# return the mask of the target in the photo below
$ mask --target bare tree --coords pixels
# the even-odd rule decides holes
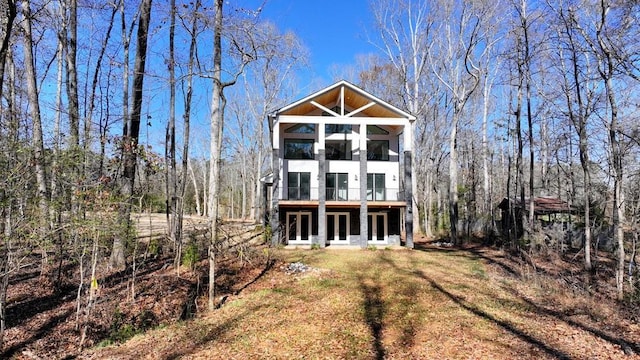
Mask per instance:
[[[191,111],[193,91],[193,80],[196,54],[196,50],[198,31],[198,14],[201,4],[201,0],[196,0],[193,11],[191,14],[190,35],[190,42],[187,69],[187,73],[184,80],[186,88],[184,91],[184,113],[183,117],[184,125],[183,131],[182,174],[177,195],[175,216],[177,217],[173,225],[175,228],[176,248],[174,261],[174,265],[178,270],[181,257],[182,249],[182,232],[186,186],[188,180],[190,164],[189,161],[190,127]],[[197,212],[200,216],[200,200],[198,194],[198,187],[194,180],[194,190],[196,194]],[[172,12],[176,10],[172,8]]]
[[[209,283],[208,304],[209,310],[213,310],[215,306],[215,245],[217,245],[220,190],[220,174],[222,139],[224,124],[224,112],[226,101],[224,94],[224,88],[234,85],[248,63],[256,59],[256,44],[251,42],[251,27],[246,27],[249,23],[240,22],[239,27],[232,30],[238,30],[237,37],[230,37],[231,51],[241,59],[237,71],[232,74],[231,80],[225,82],[222,77],[222,36],[224,31],[223,24],[223,0],[215,0],[213,29],[214,33],[213,54],[213,84],[211,106],[210,145],[209,196],[208,208],[211,227],[208,253],[209,265]]]
[[[22,22],[21,20],[23,35],[25,76],[29,105],[33,125],[33,160],[35,165],[35,169],[37,186],[37,198],[40,214],[40,234],[42,240],[46,237],[49,226],[49,217],[48,188],[42,125],[36,75],[35,61],[33,56],[34,48],[31,29],[32,25],[30,2],[29,0],[22,0]]]
[[[141,4],[137,35],[136,52],[134,70],[132,105],[131,115],[124,124],[122,144],[122,154],[124,165],[121,194],[123,198],[123,202],[120,207],[118,216],[121,224],[128,234],[131,223],[130,224],[131,205],[136,169],[138,141],[140,126],[141,111],[146,58],[148,30],[150,21],[151,9],[151,4],[152,0],[142,0]],[[121,235],[114,238],[110,262],[113,267],[120,268],[124,267],[126,262],[125,255],[125,247],[126,241]]]
[[[7,189],[3,187],[0,191],[0,202],[3,204],[0,210],[2,215],[0,219],[0,237],[3,241],[0,245],[0,348],[2,348],[6,326],[6,313],[7,293],[9,282],[10,251],[9,244],[10,234],[6,228],[7,224],[6,220],[9,215],[10,211],[6,205],[7,201]],[[0,89],[0,119],[3,119],[4,108],[3,101],[4,77],[13,23],[17,15],[16,3],[12,0],[0,1],[0,12],[2,16],[0,20]]]
[[[451,241],[456,244],[462,243],[458,233],[459,206],[458,185],[458,129],[467,103],[478,87],[481,75],[481,70],[478,65],[479,60],[486,55],[485,40],[485,22],[490,21],[490,7],[483,4],[458,3],[445,2],[439,8],[441,21],[434,35],[434,40],[428,52],[429,61],[432,72],[444,87],[452,102],[452,111],[449,136],[449,214],[451,230]]]
[[[616,270],[617,299],[623,301],[624,293],[625,254],[623,224],[625,217],[623,187],[623,154],[621,142],[619,138],[618,102],[617,95],[613,82],[621,59],[628,58],[623,50],[617,53],[615,49],[623,48],[626,38],[624,32],[632,28],[636,12],[626,12],[624,8],[619,19],[612,19],[611,12],[614,2],[606,0],[600,0],[598,8],[597,19],[594,23],[597,46],[593,46],[595,56],[598,60],[598,70],[601,80],[605,86],[609,108],[609,119],[608,126],[610,151],[614,182],[613,197],[613,231],[614,241],[617,245],[618,259]],[[583,33],[588,40],[587,34]]]
[[[429,94],[425,88],[424,76],[428,69],[427,62],[429,47],[429,42],[433,40],[432,30],[434,25],[434,19],[431,15],[437,5],[433,6],[428,2],[396,1],[392,0],[372,3],[375,21],[378,28],[381,44],[376,46],[383,52],[387,59],[401,76],[404,102],[408,109],[418,120],[413,123],[413,134],[417,133],[416,129],[424,119],[429,102]],[[406,229],[407,245],[413,247],[413,233],[420,232],[418,206],[414,198],[418,192],[418,181],[412,181],[411,188],[412,198],[406,200],[411,202],[411,211],[405,212],[406,224],[412,224],[412,229]],[[412,173],[417,174],[416,160],[417,156],[413,156],[411,161]],[[417,149],[414,136],[411,148]],[[414,216],[417,221],[412,220]],[[427,229],[428,234],[431,229]]]
[[[173,245],[174,251],[178,255],[181,251],[181,224],[179,220],[182,215],[177,213],[178,193],[178,184],[176,154],[176,143],[175,120],[176,115],[175,106],[176,101],[175,50],[176,6],[175,0],[171,0],[169,6],[170,6],[169,49],[169,56],[168,62],[170,95],[169,102],[169,118],[166,130],[165,143],[165,163],[166,209],[166,216],[168,228],[169,238]],[[179,263],[179,258],[176,254],[175,264],[177,269]]]

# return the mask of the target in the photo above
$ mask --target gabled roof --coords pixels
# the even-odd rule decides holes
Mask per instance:
[[[534,200],[534,214],[570,213],[576,210],[565,201],[560,199],[549,197],[536,197]],[[522,208],[520,199],[510,199],[504,198],[498,206],[498,208],[505,210],[509,209],[510,204],[517,208]],[[529,211],[530,198],[525,198],[525,211]]]
[[[273,118],[280,115],[306,115],[318,109],[328,112],[336,105],[343,109],[350,108],[352,111],[345,111],[344,117],[355,117],[404,118],[413,121],[416,117],[398,108],[397,108],[352,84],[344,80],[342,80],[276,111],[269,116]]]

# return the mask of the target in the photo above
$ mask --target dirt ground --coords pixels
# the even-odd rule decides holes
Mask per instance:
[[[205,312],[205,299],[208,270],[206,260],[199,261],[193,269],[182,267],[178,271],[173,266],[173,259],[161,253],[138,258],[135,274],[132,268],[117,273],[102,265],[99,272],[97,300],[88,313],[85,307],[86,299],[83,294],[79,312],[77,298],[80,273],[72,261],[65,262],[62,285],[55,290],[49,278],[40,275],[40,259],[34,256],[10,281],[7,302],[7,329],[0,355],[1,359],[64,359],[82,357],[87,354],[94,359],[101,358],[100,352],[94,353],[91,348],[125,341],[133,335],[186,320]],[[640,316],[640,310],[636,307],[618,303],[612,300],[611,274],[606,259],[599,263],[600,270],[587,280],[575,256],[560,257],[553,254],[542,255],[534,258],[520,255],[510,256],[502,251],[486,246],[474,245],[468,248],[450,250],[481,257],[487,267],[500,276],[522,279],[524,287],[527,281],[546,282],[561,289],[587,294],[597,306],[611,308],[607,321],[589,321],[594,327],[592,332],[604,334],[608,338],[624,340],[612,343],[630,358],[640,358],[640,342],[637,334],[627,334],[628,329],[637,327]],[[265,281],[282,281],[287,276],[263,246],[257,245],[261,234],[252,224],[231,221],[224,227],[223,236],[253,240],[253,245],[230,246],[226,250],[226,256],[219,258],[216,279],[217,302],[222,304],[230,297],[270,287]],[[137,216],[138,238],[143,243],[148,239],[163,236],[165,216],[161,214],[149,216]],[[191,233],[206,231],[206,218],[186,218],[185,224]],[[598,358],[611,358],[611,349],[603,348]],[[417,246],[434,246],[424,239],[418,239]],[[82,330],[86,328],[86,337],[81,347]],[[612,327],[616,322],[627,326]],[[205,259],[204,251],[199,255]]]

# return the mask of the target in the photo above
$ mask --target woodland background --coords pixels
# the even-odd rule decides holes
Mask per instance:
[[[89,314],[99,288],[100,269],[133,269],[140,251],[130,213],[149,212],[166,213],[166,236],[145,245],[172,255],[177,270],[190,245],[183,233],[183,214],[193,214],[210,219],[203,246],[194,250],[209,259],[209,308],[214,309],[216,256],[221,251],[219,223],[228,218],[262,221],[260,178],[271,171],[268,113],[328,84],[301,83],[309,55],[298,37],[261,18],[262,3],[181,1],[1,0],[0,63],[0,202],[2,218],[0,225],[0,334],[4,332],[9,279],[37,257],[42,275],[55,288],[62,286],[62,269],[69,262],[78,269],[77,293],[79,314]],[[637,1],[595,0],[410,1],[386,0],[369,3],[376,27],[362,30],[372,43],[372,53],[360,57],[356,63],[335,69],[335,80],[345,79],[415,115],[414,197],[415,232],[459,244],[477,238],[522,252],[579,250],[585,271],[596,271],[601,256],[612,257],[617,300],[639,301],[637,260],[640,207],[640,68],[640,5]],[[519,216],[523,234],[499,231],[497,204],[505,197],[520,201],[541,195],[566,200],[577,212],[570,220],[571,242],[565,229],[555,234],[541,229],[532,216]]]

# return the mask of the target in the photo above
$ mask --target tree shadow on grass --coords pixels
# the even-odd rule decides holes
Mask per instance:
[[[196,353],[201,350],[209,343],[218,340],[226,333],[237,326],[241,326],[243,320],[256,311],[260,310],[264,305],[248,308],[242,313],[237,316],[214,327],[203,329],[207,325],[203,323],[197,324],[190,324],[186,329],[186,333],[184,338],[184,342],[172,347],[172,351],[162,356],[161,359],[166,360],[170,360],[179,359]]]
[[[69,296],[72,296],[77,289],[78,288],[72,285],[68,285],[61,288],[57,292],[53,292],[49,295],[39,297],[31,298],[29,300],[16,303],[9,305],[6,312],[7,328],[9,328],[17,326],[37,315],[51,310],[58,307],[68,301]]]
[[[560,311],[549,309],[535,303],[514,289],[505,287],[505,290],[520,299],[533,308],[536,313],[552,317],[562,321],[574,327],[578,328],[613,344],[619,345],[626,354],[629,355],[640,353],[640,344],[638,344],[620,337],[613,336],[603,331],[572,319],[566,314]]]
[[[4,352],[0,353],[0,358],[5,359],[9,359],[16,355],[16,353],[32,343],[40,339],[62,322],[67,321],[69,317],[74,311],[74,309],[70,309],[70,310],[55,316],[49,318],[47,322],[45,323],[39,328],[29,337],[23,341],[15,344],[5,350]]]
[[[506,330],[530,344],[535,346],[550,355],[559,359],[570,359],[570,356],[558,349],[554,348],[526,333],[508,322],[495,318],[495,317],[468,303],[463,299],[448,291],[438,283],[419,270],[415,270],[415,274],[428,282],[432,286],[459,306],[475,315],[490,321]]]
[[[386,252],[383,252],[379,259],[391,267],[399,275],[412,277],[406,279],[393,285],[397,288],[398,294],[402,296],[403,301],[399,301],[396,305],[401,310],[397,311],[402,314],[403,318],[401,326],[401,344],[410,349],[415,343],[415,337],[420,324],[416,324],[416,317],[412,316],[406,316],[411,312],[416,310],[411,308],[418,303],[416,300],[420,295],[418,289],[417,284],[411,280],[414,275],[398,265],[388,256]],[[412,268],[415,268],[415,262],[411,261]]]
[[[360,287],[363,297],[364,317],[373,338],[373,345],[376,359],[381,360],[385,358],[385,350],[382,341],[382,333],[384,328],[383,319],[386,311],[384,302],[382,298],[382,290],[379,284],[369,285],[366,280],[361,277],[358,277]]]
[[[530,306],[535,313],[552,317],[564,322],[571,326],[578,328],[604,340],[621,347],[625,354],[636,354],[640,353],[640,344],[635,343],[621,337],[613,336],[601,330],[574,320],[568,315],[562,311],[554,310],[547,308],[536,303],[511,287],[502,287],[506,290]],[[491,256],[486,255],[482,250],[483,246],[474,246],[469,248],[458,250],[461,252],[467,252],[489,264],[496,265],[503,269],[506,272],[516,277],[521,277],[521,273],[507,264],[500,261]],[[547,271],[539,268],[535,270],[543,275],[554,276]],[[440,251],[439,249],[424,247],[420,251]],[[451,252],[450,248],[444,251]]]
[[[485,255],[482,250],[483,246],[474,246],[466,248],[443,247],[429,246],[423,243],[422,243],[413,248],[416,250],[428,253],[430,252],[450,254],[459,254],[459,256],[470,257],[475,259],[480,258],[489,263],[490,264],[498,266],[507,273],[515,277],[519,277],[521,273],[505,262],[502,262],[492,257]]]

